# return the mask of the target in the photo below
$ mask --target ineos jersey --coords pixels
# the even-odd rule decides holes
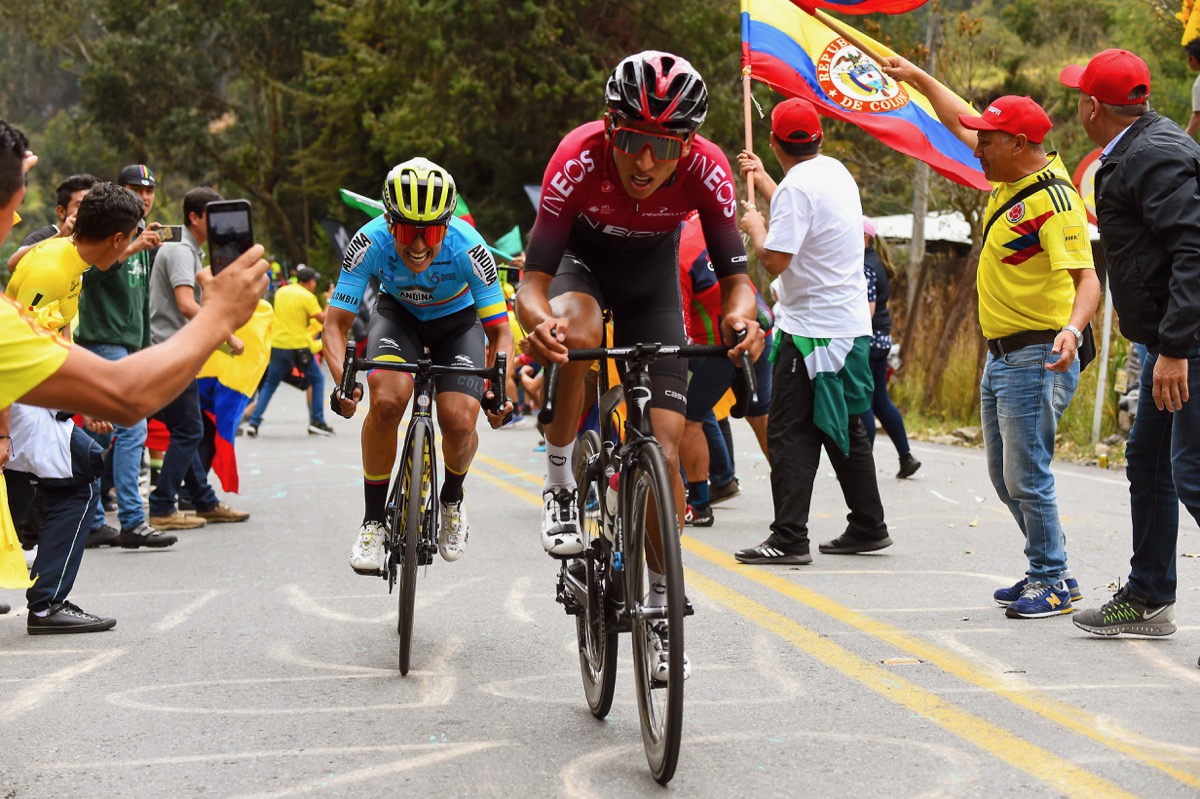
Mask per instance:
[[[394,298],[418,320],[425,321],[440,318],[475,305],[484,327],[507,323],[507,309],[498,278],[495,261],[479,233],[466,222],[453,217],[440,251],[427,269],[415,275],[405,264],[396,251],[393,238],[382,216],[371,221],[357,232],[346,249],[338,282],[329,305],[356,313],[370,277],[377,277],[383,292]]]
[[[713,143],[696,135],[687,158],[679,160],[675,175],[645,200],[636,200],[626,192],[612,162],[611,147],[605,139],[604,123],[598,120],[575,129],[561,141],[545,172],[538,212],[527,252],[526,270],[555,274],[564,252],[573,245],[598,253],[653,249],[674,234],[691,211],[697,210],[717,278],[747,273],[747,261],[736,219],[736,199],[730,164],[722,151]]]

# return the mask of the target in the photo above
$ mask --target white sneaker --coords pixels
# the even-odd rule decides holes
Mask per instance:
[[[651,647],[658,652],[658,661],[653,676],[655,682],[668,683],[669,668],[668,629],[666,621],[662,621],[651,627]],[[685,651],[683,658],[683,669],[684,681],[690,677],[690,662]]]
[[[378,575],[383,568],[384,556],[384,543],[385,531],[383,525],[377,522],[371,521],[363,523],[350,554],[350,565],[355,572],[366,575]]]
[[[465,553],[469,532],[469,525],[463,501],[451,503],[440,502],[439,547],[439,552],[444,561],[451,562],[457,561]]]
[[[559,486],[548,489],[543,493],[542,541],[545,551],[555,557],[567,557],[580,554],[583,550],[583,541],[580,533],[577,502],[577,489]]]

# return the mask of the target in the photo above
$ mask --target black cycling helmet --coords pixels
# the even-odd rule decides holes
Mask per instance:
[[[613,114],[630,121],[654,124],[667,131],[687,135],[699,128],[706,118],[708,101],[706,86],[701,76],[687,60],[669,53],[658,51],[646,51],[626,57],[619,63],[607,81],[605,93],[608,108]]]

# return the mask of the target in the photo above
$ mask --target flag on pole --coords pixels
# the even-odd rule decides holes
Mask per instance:
[[[821,114],[855,124],[895,150],[928,163],[938,173],[955,182],[983,190],[992,189],[971,150],[940,122],[930,102],[912,87],[890,79],[873,59],[820,21],[788,0],[742,0],[743,67],[751,76],[790,97],[803,97],[813,102]],[[853,34],[884,57],[896,53],[858,31]]]
[[[520,254],[524,248],[523,245],[519,226],[514,226],[510,231],[497,238],[494,245],[491,249],[507,260],[511,260]]]
[[[212,468],[225,491],[237,493],[239,489],[239,480],[234,443],[238,426],[251,397],[257,389],[271,357],[271,332],[274,314],[271,304],[261,299],[252,317],[236,334],[244,344],[244,354],[235,357],[220,350],[211,355],[197,375],[201,409],[215,425],[215,453]]]
[[[857,15],[873,13],[900,14],[911,11],[925,4],[929,0],[791,0],[794,4],[810,13],[817,9],[821,9]]]
[[[1200,12],[1194,8],[1194,0],[1182,0],[1182,4],[1181,11],[1174,16],[1184,24],[1184,31],[1181,44],[1186,47],[1190,42],[1200,36]]]

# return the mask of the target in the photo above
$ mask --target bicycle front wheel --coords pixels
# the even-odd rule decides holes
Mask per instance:
[[[419,422],[413,425],[404,453],[404,462],[401,482],[404,501],[397,508],[393,523],[394,529],[403,531],[403,545],[399,573],[398,627],[399,637],[399,671],[406,676],[410,667],[411,643],[414,624],[415,593],[420,556],[418,547],[423,537],[422,525],[427,521],[426,504],[431,501],[432,440],[427,425]]]
[[[609,548],[602,543],[602,504],[607,486],[603,479],[603,469],[599,459],[601,448],[599,436],[595,431],[587,431],[577,445],[575,473],[578,490],[579,520],[585,548],[580,560],[586,570],[587,599],[581,614],[576,617],[577,636],[581,674],[586,698],[592,714],[599,719],[605,718],[611,708],[615,691],[617,651],[617,634],[609,625],[605,605],[606,588],[611,577],[607,554]]]
[[[657,443],[642,445],[622,476],[622,510],[627,529],[625,558],[628,600],[631,604],[634,668],[641,729],[647,760],[655,780],[664,785],[673,777],[678,760],[682,728],[684,673],[684,592],[682,562],[675,506],[665,458]],[[661,575],[661,585],[654,586],[648,573],[655,564]],[[664,664],[661,652],[664,642],[668,644]],[[656,552],[658,564],[650,562]]]

